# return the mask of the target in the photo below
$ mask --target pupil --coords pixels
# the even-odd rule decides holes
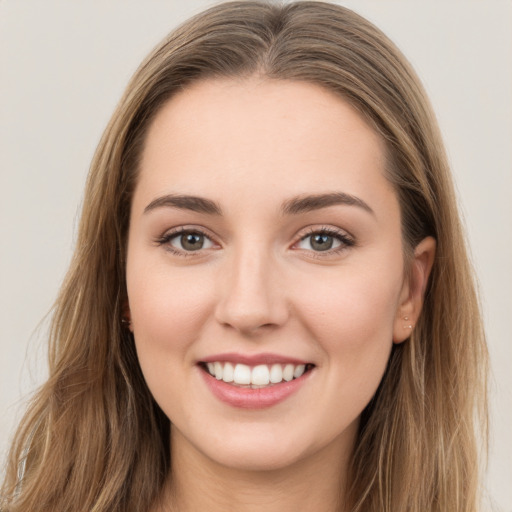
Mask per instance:
[[[204,240],[204,236],[200,234],[189,233],[189,234],[182,235],[181,240],[182,247],[187,250],[191,250],[192,251],[201,249],[203,245]]]
[[[313,235],[311,243],[312,248],[319,251],[323,251],[328,250],[332,248],[333,242],[333,237],[329,235],[323,234]]]

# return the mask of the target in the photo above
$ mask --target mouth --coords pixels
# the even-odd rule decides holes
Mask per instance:
[[[226,361],[209,361],[207,362],[199,362],[199,367],[205,372],[216,379],[234,387],[253,389],[269,388],[298,379],[313,369],[315,365],[311,363],[299,364],[295,364],[291,362],[285,363],[263,364],[251,365]]]

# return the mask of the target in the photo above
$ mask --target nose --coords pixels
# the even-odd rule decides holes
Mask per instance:
[[[218,322],[245,335],[253,335],[270,329],[274,329],[284,324],[288,318],[289,310],[282,281],[276,263],[269,254],[261,250],[257,252],[248,250],[233,257],[226,265],[226,272],[219,273],[218,279],[220,296],[217,303],[215,315]]]

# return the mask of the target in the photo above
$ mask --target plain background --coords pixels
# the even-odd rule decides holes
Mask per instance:
[[[71,256],[85,177],[97,142],[131,74],[151,48],[178,23],[209,5],[210,1],[104,0],[74,1],[0,0],[0,425],[0,461],[4,458],[15,424],[24,408],[24,400],[45,377],[47,320],[43,321],[55,298]],[[357,0],[342,2],[372,20],[394,40],[412,62],[426,86],[441,125],[455,177],[481,291],[494,375],[491,385],[492,405],[492,437],[487,486],[498,510],[512,512],[512,337],[509,325],[512,318],[512,2],[495,0],[400,0]]]

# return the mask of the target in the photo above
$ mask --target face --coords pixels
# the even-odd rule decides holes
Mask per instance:
[[[399,206],[393,189],[384,176],[384,147],[378,136],[346,102],[319,87],[311,84],[251,78],[244,80],[211,80],[196,84],[172,98],[158,113],[148,132],[132,204],[127,257],[127,281],[130,315],[140,364],[151,393],[172,423],[173,443],[225,466],[250,469],[280,468],[322,453],[341,453],[352,448],[360,414],[375,392],[382,378],[397,329],[403,329],[402,309],[409,292],[405,280]]]

